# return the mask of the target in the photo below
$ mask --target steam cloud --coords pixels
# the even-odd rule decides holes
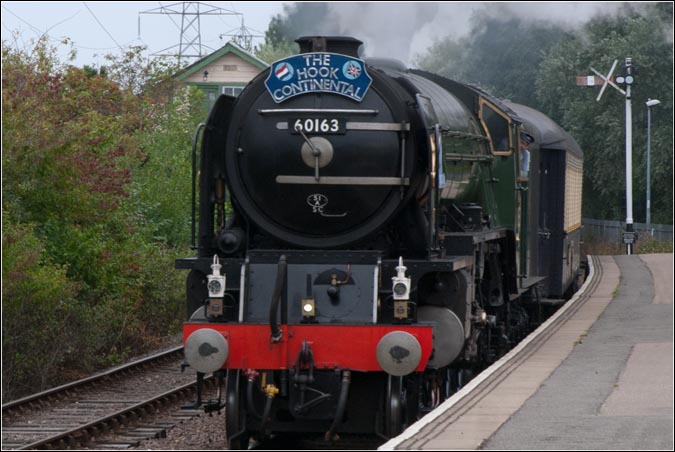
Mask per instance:
[[[363,57],[386,57],[399,59],[407,65],[413,64],[415,57],[423,52],[436,41],[449,36],[456,38],[463,36],[471,30],[471,17],[476,10],[483,9],[494,16],[506,19],[516,17],[522,20],[547,21],[571,28],[580,26],[593,17],[600,15],[616,14],[625,3],[619,2],[552,2],[522,3],[424,2],[412,3],[362,2],[352,3],[332,2],[327,4],[328,14],[317,14],[313,17],[303,17],[297,36],[310,35],[341,35],[355,37],[365,42]],[[637,9],[639,3],[632,3]]]

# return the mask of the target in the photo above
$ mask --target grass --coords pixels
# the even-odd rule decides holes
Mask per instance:
[[[576,346],[582,344],[585,339],[587,338],[588,334],[587,330],[586,332],[582,333],[579,337],[574,343],[573,346]]]
[[[593,237],[587,237],[582,244],[582,255],[622,255],[626,254],[626,245],[619,241],[611,242],[600,239],[596,239]],[[648,235],[640,235],[633,249],[633,254],[673,253],[673,241],[659,241]]]
[[[616,298],[618,296],[619,292],[620,285],[618,285],[614,290],[612,293],[612,298]]]

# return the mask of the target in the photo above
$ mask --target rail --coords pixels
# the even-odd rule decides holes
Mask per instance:
[[[2,405],[3,416],[9,410],[43,399],[92,383],[107,377],[115,375],[160,359],[167,358],[182,352],[184,346],[179,346],[126,364],[125,364],[92,376],[72,382],[15,400]]]
[[[177,400],[187,401],[194,396],[195,383],[192,376],[180,371],[183,355],[183,347],[179,346],[138,360],[96,375],[13,401],[3,405],[3,449],[77,448],[86,445],[96,438],[147,415],[175,404]]]
[[[158,403],[165,403],[175,397],[179,394],[191,390],[196,384],[192,382],[173,389],[151,398],[138,403],[134,405],[96,419],[85,424],[31,443],[17,448],[17,450],[24,450],[64,448],[64,446],[73,446],[77,447],[83,443],[87,443],[91,437],[95,437],[99,432],[109,430],[105,426],[109,423],[113,423],[118,425],[123,424],[131,418],[136,417],[140,417],[139,412],[142,413],[147,407],[152,406]]]

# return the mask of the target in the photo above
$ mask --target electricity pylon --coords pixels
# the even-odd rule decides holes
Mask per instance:
[[[139,36],[140,34],[140,14],[154,14],[177,15],[181,15],[180,36],[180,43],[159,51],[152,55],[157,56],[176,56],[176,53],[165,53],[178,47],[178,52],[177,56],[180,64],[181,58],[202,58],[205,54],[204,49],[211,51],[215,50],[201,43],[201,16],[208,15],[241,15],[240,13],[199,2],[180,2],[146,11],[139,13]],[[176,22],[171,19],[177,27]]]

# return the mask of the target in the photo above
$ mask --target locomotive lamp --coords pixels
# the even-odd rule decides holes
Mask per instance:
[[[314,318],[316,314],[315,301],[312,295],[312,275],[307,273],[306,282],[306,297],[301,300],[301,308],[303,320],[311,322]]]
[[[225,293],[226,283],[226,277],[220,274],[221,264],[219,264],[219,260],[217,255],[214,255],[213,263],[211,266],[213,274],[207,276],[207,287],[209,294],[209,298],[210,298],[207,311],[209,316],[219,316],[223,314],[223,298]]]
[[[306,318],[315,316],[315,303],[314,299],[308,298],[310,299],[303,299],[302,302],[302,315]]]
[[[219,259],[217,255],[214,255],[213,263],[211,266],[213,273],[207,276],[208,283],[207,284],[208,289],[210,298],[221,298],[224,296],[226,284],[226,277],[220,274],[221,264],[219,264]]]
[[[392,288],[394,300],[408,300],[410,292],[411,279],[406,277],[405,274],[407,267],[403,266],[403,262],[402,257],[399,257],[399,264],[396,268],[397,272],[397,276],[392,277]]]
[[[405,274],[407,267],[403,266],[403,262],[402,257],[399,257],[399,264],[396,268],[398,276],[392,277],[392,289],[394,301],[394,318],[399,319],[408,319],[408,303],[410,292],[411,279],[406,277]]]

